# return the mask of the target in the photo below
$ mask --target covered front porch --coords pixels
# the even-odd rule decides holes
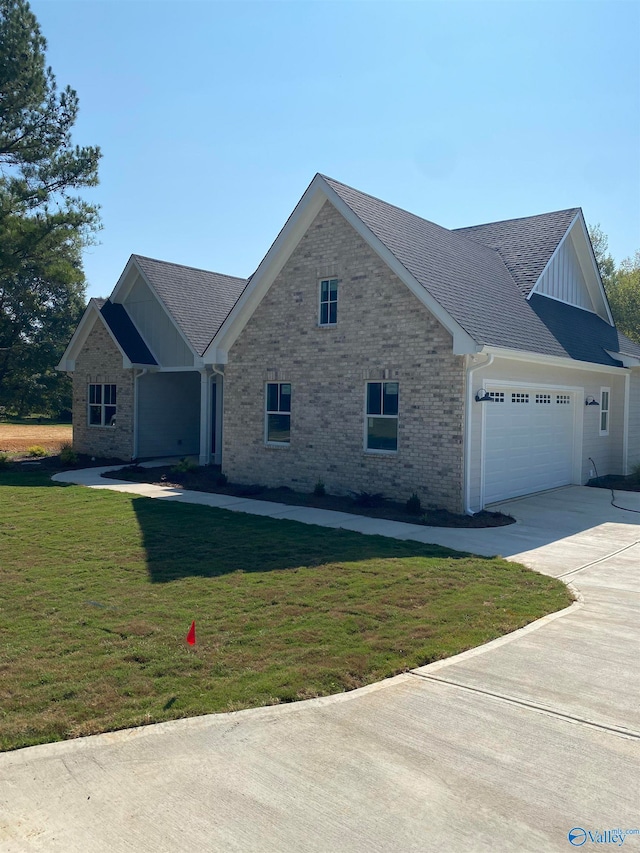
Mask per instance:
[[[141,370],[135,378],[135,415],[133,456],[137,459],[147,459],[160,457],[197,456],[201,465],[221,462],[222,426],[222,376],[208,368],[197,370]]]

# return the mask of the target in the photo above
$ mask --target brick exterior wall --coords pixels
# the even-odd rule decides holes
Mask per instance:
[[[115,457],[129,461],[133,453],[134,374],[132,369],[123,369],[121,354],[101,321],[97,320],[76,360],[73,378],[73,446],[76,451],[99,457]],[[116,423],[115,427],[104,427],[88,426],[88,383],[115,383],[117,398]]]
[[[327,201],[230,350],[224,383],[223,469],[233,482],[288,486],[308,492],[322,479],[328,492],[369,491],[404,501],[416,491],[424,506],[435,505],[459,512],[463,509],[463,441],[464,373],[463,358],[452,355],[452,337],[369,247],[338,212]],[[364,451],[365,381],[384,379],[399,381],[398,453],[381,456]],[[265,382],[284,381],[292,383],[291,442],[287,448],[264,446]],[[337,326],[318,327],[319,279],[336,276],[339,280]]]

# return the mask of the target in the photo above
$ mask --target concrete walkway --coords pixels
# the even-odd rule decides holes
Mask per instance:
[[[482,553],[499,553],[573,582],[583,602],[487,646],[352,693],[284,706],[203,717],[26,749],[0,756],[0,850],[75,853],[135,851],[489,851],[565,851],[573,849],[567,835],[575,826],[589,832],[638,829],[639,833],[624,836],[623,849],[640,851],[640,619],[640,514],[612,508],[608,491],[570,487],[502,505],[519,523],[489,530],[443,530],[355,517],[305,516],[297,520],[427,541]],[[265,509],[261,501],[245,501],[225,508],[291,518],[300,508]],[[161,490],[162,499],[208,503],[209,495]],[[102,480],[98,486],[149,494],[148,487]],[[640,494],[616,493],[619,504],[640,511]],[[586,835],[585,851],[594,845]]]
[[[610,506],[610,492],[580,487],[566,487],[523,499],[497,504],[493,508],[515,516],[518,524],[505,527],[471,529],[437,528],[309,507],[301,507],[267,501],[103,478],[103,472],[117,470],[116,465],[65,472],[54,475],[52,480],[183,503],[189,503],[327,527],[347,529],[363,533],[434,544],[487,556],[499,555],[522,562],[544,572],[555,575],[559,561],[565,570],[581,566],[589,560],[607,554],[608,537],[601,538],[602,549],[598,550],[598,541],[583,537],[586,531],[603,523],[612,522],[630,525],[619,532],[625,542],[637,537],[637,516],[632,512],[625,513]],[[640,511],[640,493],[625,493],[624,505]],[[176,461],[169,459],[143,463],[143,467],[155,467]],[[555,545],[551,552],[545,548],[548,544]],[[520,516],[526,508],[526,520]]]

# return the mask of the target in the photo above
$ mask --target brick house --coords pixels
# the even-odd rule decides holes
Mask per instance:
[[[250,281],[133,256],[107,302],[92,300],[59,366],[74,375],[74,442],[80,451],[125,458],[198,453],[201,464],[217,461],[232,481],[284,485],[308,491],[321,479],[329,492],[372,490],[403,501],[415,492],[424,503],[470,513],[500,499],[587,480],[595,466],[599,473],[623,473],[640,460],[640,348],[615,329],[580,208],[451,231],[317,174]]]

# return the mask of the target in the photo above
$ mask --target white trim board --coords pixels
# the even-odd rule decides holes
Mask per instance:
[[[606,373],[614,373],[620,375],[624,375],[628,372],[627,368],[599,364],[591,362],[577,360],[568,356],[565,358],[558,356],[547,355],[524,351],[510,349],[489,345],[482,347],[481,353],[492,354],[497,358],[527,362],[538,365],[546,365],[564,368]]]

